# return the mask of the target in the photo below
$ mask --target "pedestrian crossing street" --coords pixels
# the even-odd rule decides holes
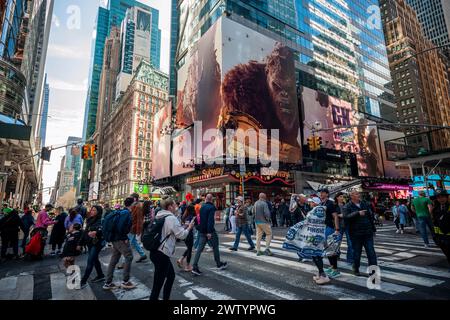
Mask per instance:
[[[448,269],[428,266],[418,266],[413,259],[445,259],[438,247],[424,248],[421,237],[413,234],[395,234],[395,226],[385,226],[380,229],[375,239],[375,246],[381,270],[381,282],[379,288],[368,289],[368,277],[356,277],[351,272],[351,266],[342,260],[338,264],[342,275],[326,286],[317,286],[311,279],[318,272],[312,262],[299,262],[296,253],[282,249],[283,237],[277,236],[272,240],[271,249],[275,256],[258,256],[253,252],[247,251],[248,244],[242,236],[238,252],[232,252],[228,249],[234,244],[234,234],[221,237],[220,251],[222,260],[229,262],[229,268],[221,271],[214,268],[213,253],[203,252],[199,266],[204,275],[197,277],[176,268],[175,282],[171,298],[178,300],[202,300],[206,299],[219,300],[268,300],[272,299],[293,300],[326,299],[354,300],[391,299],[450,299],[450,273]],[[117,289],[110,291],[104,291],[101,284],[89,284],[84,290],[71,290],[66,287],[67,279],[62,266],[55,272],[48,274],[42,274],[37,270],[4,277],[0,281],[0,299],[32,300],[37,298],[54,300],[147,300],[150,294],[153,278],[153,264],[148,260],[140,264],[133,263],[131,280],[138,286],[132,290]],[[109,260],[109,249],[105,249],[100,257],[105,273]],[[122,270],[116,270],[114,278],[117,284],[121,280]],[[84,271],[86,258],[84,254],[77,262]],[[361,271],[365,271],[367,261],[363,252]],[[184,247],[182,241],[177,249],[177,254],[181,257]],[[347,246],[344,239],[341,258],[345,258]],[[46,292],[38,293],[44,288]],[[329,262],[324,258],[325,265]]]

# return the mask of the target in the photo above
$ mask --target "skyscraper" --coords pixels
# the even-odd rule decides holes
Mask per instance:
[[[450,1],[446,0],[407,0],[407,3],[416,11],[418,20],[419,20],[426,38],[430,40],[437,46],[450,45]],[[446,51],[450,59],[450,49]]]
[[[397,116],[399,122],[413,124],[423,123],[441,126],[450,123],[450,86],[445,63],[438,51],[433,50],[421,53],[436,46],[424,34],[415,11],[405,0],[381,0],[380,3],[390,65],[397,105]],[[449,144],[450,138],[447,132],[440,132],[433,134],[433,141],[438,149],[445,149]],[[429,131],[428,128],[410,126],[405,129],[406,134],[410,135],[422,131]],[[407,138],[410,144],[422,144],[422,136]],[[425,147],[430,150],[430,145]]]
[[[102,7],[99,8],[95,30],[96,36],[92,48],[92,59],[89,76],[89,85],[87,99],[85,107],[85,115],[83,129],[83,138],[87,139],[91,138],[95,131],[97,113],[100,82],[104,53],[105,41],[112,27],[120,27],[128,9],[134,7],[139,7],[150,11],[152,14],[151,22],[152,26],[152,44],[150,50],[151,59],[155,67],[159,68],[160,63],[161,32],[158,28],[159,22],[159,12],[155,9],[141,3],[135,0],[110,0],[107,9]],[[92,166],[92,161],[88,160],[83,162],[82,178],[80,191],[86,195],[89,187],[89,172]]]
[[[82,139],[78,137],[73,137],[68,137],[66,151],[65,156],[64,169],[67,171],[73,171],[73,183],[72,187],[77,188],[78,186],[78,182],[80,178],[81,160],[81,156],[80,147]],[[78,143],[78,145],[73,145]]]
[[[39,134],[41,141],[41,146],[45,146],[46,139],[47,121],[48,117],[49,101],[50,90],[49,85],[47,82],[47,75],[45,75],[44,86],[43,96],[42,103],[42,109],[41,114],[42,118],[40,127]]]
[[[151,25],[152,16],[151,12],[138,7],[134,7],[129,9],[128,9],[125,17],[121,25],[121,41],[122,43],[120,61],[120,72],[118,76],[116,90],[116,97],[117,97],[126,90],[131,81],[133,73],[142,60],[150,61],[152,63],[151,53],[152,41],[151,34],[152,36],[152,23]]]

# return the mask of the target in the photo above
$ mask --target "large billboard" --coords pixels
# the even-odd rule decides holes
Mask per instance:
[[[171,135],[172,107],[169,101],[159,112],[155,114],[154,121],[153,141],[152,168],[152,176],[156,179],[161,179],[170,176],[170,157]]]
[[[354,110],[351,103],[309,88],[303,87],[301,91],[303,111],[304,127],[304,139],[303,143],[305,144],[308,137],[312,136],[312,128],[320,128],[322,131],[316,131],[315,135],[322,137],[323,148],[353,153],[357,154],[358,170],[360,176],[367,176],[374,177],[383,176],[383,167],[381,157],[381,151],[378,136],[378,131],[376,126],[372,126],[373,122],[365,119],[363,115]],[[341,128],[344,126],[353,126],[350,128]]]
[[[176,125],[180,130],[194,125],[194,132],[197,149],[195,159],[222,159],[225,154],[227,159],[240,158],[238,152],[245,150],[245,157],[252,160],[275,159],[281,162],[298,163],[301,159],[301,151],[299,135],[299,117],[297,97],[294,56],[292,50],[270,38],[226,18],[221,17],[188,52],[184,59],[184,64],[178,71],[178,92]],[[204,138],[198,139],[197,134],[202,134]],[[211,134],[215,129],[217,134]]]

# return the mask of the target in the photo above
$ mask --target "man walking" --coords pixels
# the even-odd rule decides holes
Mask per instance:
[[[192,273],[199,276],[203,273],[198,269],[198,262],[208,240],[212,246],[214,254],[214,258],[218,269],[222,270],[227,268],[227,262],[221,262],[220,258],[219,247],[219,239],[214,227],[215,223],[215,213],[217,210],[213,203],[213,197],[210,193],[205,197],[205,202],[202,206],[200,210],[200,223],[198,228],[199,234],[199,241],[198,248],[196,252],[193,264],[193,268]]]
[[[105,218],[103,222],[103,235],[105,240],[112,243],[112,253],[107,272],[106,281],[102,289],[109,290],[114,289],[118,287],[113,283],[113,275],[115,268],[121,257],[123,254],[125,261],[123,272],[123,280],[121,287],[125,289],[132,289],[136,286],[129,280],[130,278],[131,263],[133,259],[133,256],[128,235],[130,232],[132,224],[131,215],[131,207],[134,202],[134,198],[127,198],[124,202],[125,209],[112,213]]]
[[[278,209],[279,213],[279,215],[281,218],[281,226],[290,227],[291,225],[291,218],[289,208],[284,199],[282,199]]]
[[[232,251],[237,251],[239,246],[240,239],[242,232],[243,232],[250,246],[247,251],[251,251],[254,250],[255,246],[252,240],[249,228],[247,216],[247,208],[244,204],[244,198],[240,196],[236,198],[237,202],[236,214],[237,222],[237,231],[234,246],[229,249]]]
[[[259,196],[259,200],[254,204],[253,211],[255,216],[256,232],[256,242],[257,256],[264,255],[272,256],[273,255],[270,249],[270,245],[272,238],[272,232],[270,224],[270,211],[266,201],[266,196],[263,192]],[[261,245],[261,240],[264,233],[266,236],[266,249],[263,253],[260,249]]]
[[[147,258],[143,248],[142,248],[137,239],[137,237],[141,235],[143,226],[144,218],[143,210],[142,205],[139,201],[139,196],[136,192],[129,196],[133,198],[134,202],[131,206],[131,212],[132,224],[131,231],[128,235],[132,248],[133,246],[140,256],[140,258],[135,262],[138,263],[145,261]]]
[[[344,214],[345,223],[348,228],[351,241],[353,248],[353,259],[354,257],[353,271],[355,275],[360,276],[360,270],[359,272],[362,250],[363,246],[365,249],[369,266],[377,265],[377,259],[374,247],[374,231],[375,233],[374,217],[369,204],[360,200],[360,193],[357,191],[351,191],[350,196],[351,200],[344,207]]]
[[[420,233],[422,237],[425,244],[424,247],[427,248],[429,247],[429,243],[427,231],[427,226],[434,238],[434,234],[432,222],[430,214],[433,210],[433,206],[431,201],[426,195],[425,191],[421,191],[418,198],[413,199],[412,204],[412,210],[416,215],[418,223]]]
[[[77,200],[77,207],[76,205],[75,209],[79,215],[80,214],[83,219],[83,222],[86,219],[87,211],[86,207],[83,206],[83,198],[82,200],[81,198]]]

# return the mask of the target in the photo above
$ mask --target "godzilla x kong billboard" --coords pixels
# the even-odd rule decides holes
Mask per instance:
[[[299,120],[299,111],[297,97],[294,56],[291,49],[266,36],[222,16],[186,54],[184,63],[178,72],[178,82],[176,128],[181,130],[194,126],[195,144],[192,159],[199,161],[215,159],[238,159],[245,151],[245,159],[260,162],[264,159],[270,162],[298,163],[301,159]],[[180,160],[173,154],[174,165]]]

